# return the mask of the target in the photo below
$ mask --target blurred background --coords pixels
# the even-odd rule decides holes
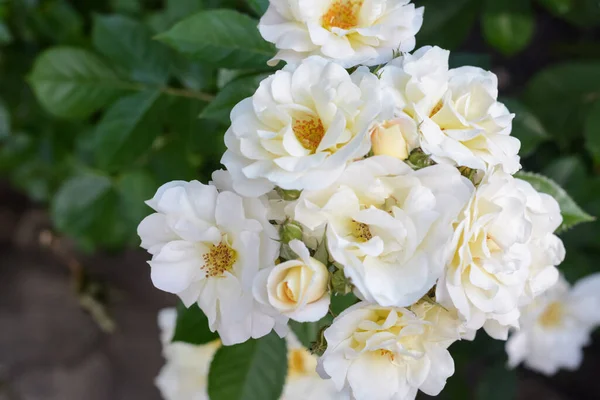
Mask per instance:
[[[185,17],[208,8],[234,8],[258,20],[269,1],[257,0],[0,0],[0,400],[152,400],[161,398],[152,383],[162,363],[155,315],[160,308],[175,304],[175,299],[153,288],[136,232],[137,223],[150,212],[143,203],[161,184],[174,179],[208,181],[211,172],[218,168],[231,106],[252,93],[270,69],[226,70],[187,59],[152,38]],[[426,7],[424,25],[417,37],[418,45],[435,44],[453,50],[452,65],[478,65],[498,74],[501,97],[516,115],[513,132],[522,142],[523,169],[543,173],[561,184],[589,214],[600,214],[600,0],[415,0]],[[450,399],[600,399],[600,334],[588,349],[580,372],[561,372],[551,379],[524,370],[506,371],[503,345],[480,334],[475,343],[456,343],[451,349],[458,368],[442,397]],[[563,234],[568,256],[561,268],[569,282],[599,270],[600,222],[585,224]]]

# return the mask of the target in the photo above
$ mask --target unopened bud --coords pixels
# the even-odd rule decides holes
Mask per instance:
[[[303,231],[302,226],[298,223],[294,221],[288,220],[281,225],[280,232],[280,239],[282,243],[287,244],[291,241],[295,239],[302,240],[303,236]]]
[[[372,130],[371,135],[372,151],[374,155],[385,155],[404,160],[408,159],[409,151],[408,144],[402,131],[402,126],[399,121],[391,120],[378,125]]]
[[[408,163],[416,170],[437,164],[430,158],[430,156],[426,154],[418,147],[417,149],[413,150],[408,158]]]
[[[277,186],[276,191],[280,196],[283,200],[289,201],[293,201],[298,199],[301,195],[301,191],[299,190],[286,190],[278,187]]]

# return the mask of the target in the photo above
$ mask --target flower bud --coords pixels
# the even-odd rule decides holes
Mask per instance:
[[[258,285],[266,284],[266,290],[269,304],[284,315],[299,322],[318,321],[327,313],[330,301],[328,290],[329,272],[324,264],[310,256],[309,252],[304,243],[298,240],[292,240],[289,245],[291,250],[298,254],[299,258],[287,261],[274,266],[269,272],[264,283],[258,282]]]
[[[397,119],[384,122],[376,126],[371,133],[372,151],[374,155],[385,155],[404,160],[408,158],[410,151],[410,145],[406,138],[404,130],[408,128],[412,130],[412,127],[407,127],[404,120]]]
[[[280,238],[282,243],[286,244],[294,240],[302,240],[303,235],[303,231],[302,226],[298,223],[294,221],[288,220],[281,226],[280,231]]]

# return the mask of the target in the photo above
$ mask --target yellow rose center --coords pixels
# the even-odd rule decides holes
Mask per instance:
[[[564,314],[564,310],[562,306],[559,302],[554,302],[547,306],[546,310],[540,315],[539,320],[540,324],[545,327],[548,328],[556,327],[560,325],[562,321]]]
[[[373,237],[369,227],[367,224],[356,221],[353,221],[353,224],[352,228],[353,230],[352,235],[358,239],[359,241],[366,242],[371,239]]]
[[[204,264],[202,267],[206,273],[207,277],[215,277],[222,276],[227,271],[231,271],[237,259],[237,252],[229,246],[230,245],[224,240],[217,245],[212,245],[209,252],[203,255]]]
[[[335,27],[346,30],[354,28],[358,25],[360,11],[363,4],[364,0],[334,0],[329,8],[322,18],[322,26],[326,29],[330,30]]]
[[[325,129],[320,119],[315,117],[307,117],[309,118],[298,119],[294,119],[292,125],[293,132],[298,140],[305,149],[315,152],[319,145],[325,134]]]

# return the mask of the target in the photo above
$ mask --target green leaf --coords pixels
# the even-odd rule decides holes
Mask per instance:
[[[425,6],[424,20],[422,28],[417,37],[419,45],[437,45],[443,48],[454,49],[461,45],[472,30],[477,19],[478,13],[477,0],[458,0],[450,1],[428,0],[415,0],[415,6]]]
[[[516,399],[517,395],[517,378],[515,370],[510,370],[502,363],[498,362],[487,369],[478,385],[475,398],[478,400],[507,400]]]
[[[538,0],[539,3],[552,13],[556,15],[564,15],[571,11],[573,6],[574,0]]]
[[[45,109],[56,116],[68,118],[85,118],[107,105],[123,93],[134,88],[131,83],[121,80],[114,71],[110,68],[98,57],[92,53],[81,49],[66,47],[54,47],[41,54],[35,62],[29,81],[39,101]]]
[[[8,26],[4,22],[0,21],[0,45],[5,45],[9,44],[13,41],[13,37],[10,31]]]
[[[188,142],[182,138],[178,137],[165,139],[163,143],[162,136],[159,140],[159,145],[155,152],[150,155],[150,168],[157,178],[160,185],[173,180],[188,180],[197,179],[203,181],[206,180],[199,177],[195,166],[192,162],[187,153],[188,146]]]
[[[143,169],[128,171],[128,172],[120,176],[116,184],[116,190],[119,197],[119,208],[125,219],[132,233],[135,233],[138,224],[152,211],[144,202],[152,197],[159,186],[154,177],[149,173]],[[138,239],[136,235],[132,235],[137,243]]]
[[[454,52],[453,51],[450,55],[449,63],[451,68],[456,68],[461,67],[466,65],[475,66],[488,70],[492,68],[491,54],[480,53]]]
[[[535,25],[535,19],[533,14],[530,0],[505,0],[501,1],[493,0],[486,0],[482,22],[483,32],[488,42],[502,53],[509,56],[518,53],[528,46],[533,36]]]
[[[512,135],[518,138],[521,142],[521,148],[519,153],[522,157],[526,157],[532,154],[540,144],[550,139],[550,136],[540,121],[526,106],[516,99],[506,99],[501,99],[511,112],[515,114],[515,118],[513,121]]]
[[[289,322],[289,326],[303,346],[310,350],[312,345],[317,339],[319,333],[322,328],[332,323],[333,319],[330,315],[327,315],[318,322],[309,322],[301,323],[296,321],[290,320]]]
[[[555,139],[563,147],[582,135],[584,120],[588,113],[590,107],[594,101],[600,98],[600,62],[570,62],[549,67],[536,75],[528,84],[523,98],[524,102],[533,113],[539,117],[546,129]]]
[[[580,223],[595,221],[594,217],[588,214],[579,207],[575,202],[560,186],[550,179],[539,174],[527,172],[519,172],[514,176],[530,183],[536,190],[550,195],[556,199],[560,207],[563,219],[563,223],[557,230],[558,233],[569,229]]]
[[[269,5],[269,0],[247,0],[247,2],[251,9],[260,17],[265,14],[266,11]]]
[[[180,303],[177,309],[177,319],[176,326],[172,342],[182,342],[196,345],[200,345],[208,343],[219,338],[218,333],[210,331],[207,318],[204,313],[200,310],[197,304],[195,304],[188,308]]]
[[[564,189],[575,199],[579,202],[584,201],[588,195],[589,186],[586,166],[580,157],[573,155],[571,156],[561,157],[556,159],[551,162],[542,170],[542,174],[551,179]],[[597,198],[594,194],[592,198]]]
[[[242,344],[231,346],[223,346],[216,352],[210,368],[208,380],[208,393],[211,400],[277,400],[281,396],[287,373],[287,352],[285,340],[280,338],[273,332],[259,340],[250,340]]]
[[[0,139],[4,138],[10,134],[11,126],[11,117],[9,112],[4,101],[0,99]]]
[[[74,236],[90,234],[94,227],[101,223],[103,218],[107,218],[105,214],[112,205],[113,198],[112,183],[108,177],[92,174],[81,175],[68,180],[63,184],[54,198],[52,203],[51,212],[52,219],[55,225],[59,230]]]
[[[242,100],[253,95],[260,83],[267,75],[261,74],[259,75],[248,76],[236,79],[227,84],[217,95],[213,101],[204,109],[200,115],[201,118],[213,119],[222,122],[225,124],[230,124],[230,113],[233,107]]]
[[[584,132],[586,149],[591,153],[594,158],[594,160],[598,165],[600,162],[600,99],[594,103],[589,112],[586,118]]]
[[[150,149],[154,140],[160,133],[160,124],[158,118],[160,113],[156,112],[156,104],[159,97],[159,91],[141,92],[120,99],[109,108],[98,125],[95,132],[96,140],[95,151],[95,159],[99,167],[108,171],[113,171],[117,170],[125,165],[133,163]]]
[[[204,4],[203,0],[166,0],[166,12],[169,18],[172,23],[177,21],[185,17],[200,11],[204,8]]]
[[[257,21],[245,15],[232,10],[210,10],[198,13],[181,21],[168,31],[158,36],[158,39],[168,44],[180,52],[192,58],[204,61],[220,67],[231,68],[238,68],[242,65],[246,68],[266,68],[266,63],[275,53],[274,47],[262,39],[257,28]]]
[[[118,13],[131,14],[139,14],[142,10],[142,5],[140,0],[111,0],[111,7],[114,11]]]
[[[170,59],[168,49],[156,41],[152,40],[150,31],[142,24],[127,17],[118,15],[104,16],[95,15],[94,20],[92,38],[94,45],[99,51],[116,64],[125,68],[132,80],[146,83],[159,84],[164,84],[169,77],[169,63]]]

